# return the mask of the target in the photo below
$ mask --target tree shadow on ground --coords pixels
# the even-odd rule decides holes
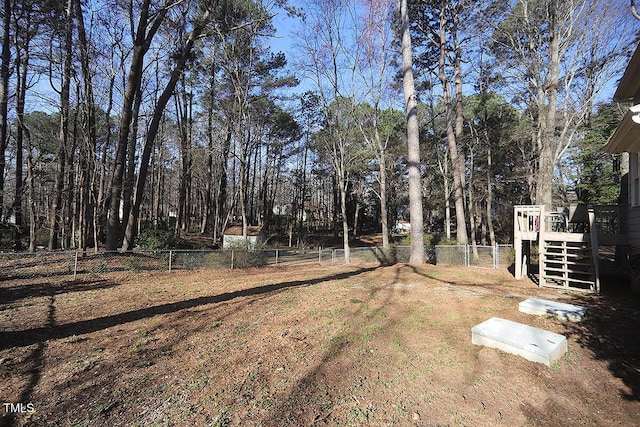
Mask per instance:
[[[640,401],[640,341],[637,336],[640,329],[640,295],[632,294],[628,280],[617,278],[603,278],[602,283],[602,292],[598,294],[577,295],[573,303],[588,307],[585,319],[580,323],[570,323],[566,325],[567,332],[571,335],[578,344],[592,351],[594,357],[607,362],[610,372],[615,376],[623,381],[627,389],[621,389],[620,394],[624,399],[632,401]]]
[[[569,322],[565,325],[566,335],[570,335],[579,345],[590,350],[596,359],[606,361],[610,372],[616,377],[621,379],[628,388],[620,391],[620,396],[631,401],[640,401],[640,341],[637,336],[640,329],[640,295],[632,293],[628,279],[617,277],[601,277],[601,294],[589,293],[573,293],[573,304],[584,306],[588,308],[587,314],[582,322],[578,323]],[[533,266],[529,272],[528,277],[537,285],[539,284],[537,266]],[[431,279],[453,285],[457,283],[443,280],[418,270],[413,267],[415,272]]]
[[[109,280],[100,279],[96,280],[82,280],[55,282],[47,282],[31,283],[22,285],[6,287],[0,287],[0,304],[7,304],[24,299],[56,295],[72,292],[77,292],[106,289],[118,286],[121,284]]]
[[[346,409],[355,409],[359,403],[355,397],[338,397],[331,394],[331,378],[338,379],[347,379],[351,377],[348,365],[333,363],[342,357],[343,352],[347,352],[362,345],[357,331],[353,331],[348,327],[344,326],[336,330],[327,347],[323,349],[322,357],[311,365],[306,373],[296,380],[286,395],[278,399],[278,403],[270,410],[264,425],[322,425],[336,412]],[[388,292],[389,288],[385,285],[371,288],[364,300],[353,299],[349,302],[359,305],[358,309],[350,315],[354,321],[365,313],[369,303],[381,293],[386,293],[386,297],[377,305],[376,311],[381,312],[390,302],[394,295],[393,292]],[[382,330],[393,330],[401,319],[386,316],[376,319]],[[314,408],[313,420],[308,423],[310,414],[300,410],[301,405],[307,409],[306,404]],[[399,275],[403,265],[397,264],[395,268],[395,276],[391,285],[398,283]],[[325,372],[331,366],[332,373]],[[353,363],[367,363],[362,360]]]
[[[44,356],[47,344],[46,341],[38,341],[35,347],[23,363],[27,366],[25,369],[28,373],[28,378],[25,386],[21,392],[17,402],[11,403],[27,404],[31,403],[33,393],[41,378],[44,367]],[[47,309],[48,310],[45,328],[54,328],[56,321],[56,312],[55,297],[52,293],[49,297]],[[11,427],[17,424],[17,413],[9,412],[5,411],[0,418],[0,427]]]
[[[122,313],[60,325],[49,326],[17,331],[6,331],[0,332],[0,350],[16,347],[28,346],[40,342],[94,332],[115,326],[159,315],[171,313],[204,305],[229,301],[237,298],[260,295],[288,288],[308,286],[332,280],[341,280],[373,270],[378,267],[368,267],[342,273],[329,275],[310,280],[292,281],[266,285],[210,296],[206,296],[134,310]]]

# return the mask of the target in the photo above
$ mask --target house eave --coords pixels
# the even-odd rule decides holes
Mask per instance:
[[[640,91],[640,79],[637,78],[640,76],[640,44],[639,44],[630,60],[624,73],[618,84],[618,86],[613,98],[614,102],[624,102],[633,101],[636,96]]]
[[[603,148],[604,151],[610,153],[636,152],[640,152],[640,124],[635,123],[632,119],[632,113],[628,111],[622,121],[615,130]]]

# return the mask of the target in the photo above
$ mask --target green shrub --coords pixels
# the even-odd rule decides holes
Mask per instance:
[[[184,254],[179,253],[175,255],[175,262],[181,264],[186,269],[206,268],[215,269],[225,269],[232,268],[240,268],[261,267],[267,265],[267,258],[260,252],[247,251],[246,249],[234,249],[232,250],[210,252],[188,252]]]
[[[180,246],[180,240],[172,230],[147,228],[140,232],[136,239],[137,246],[141,249],[153,250],[168,249],[173,249]]]
[[[140,270],[141,268],[141,263],[139,259],[134,256],[129,256],[127,257],[122,259],[121,263],[126,269],[127,270],[131,272],[136,272]]]
[[[215,252],[207,253],[203,258],[202,262],[202,266],[207,268],[218,269],[222,269],[231,268],[231,253],[226,251],[217,251]]]
[[[456,239],[454,238],[449,238],[440,236],[440,238],[435,241],[434,241],[433,245],[456,245],[458,244]]]
[[[241,251],[233,250],[233,268],[239,268],[260,267],[264,266],[268,263],[266,259],[261,252],[247,251],[245,250]],[[229,257],[231,256],[229,253]]]

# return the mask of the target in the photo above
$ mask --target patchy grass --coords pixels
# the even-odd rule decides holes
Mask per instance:
[[[399,425],[636,425],[640,416],[640,352],[639,348],[640,304],[637,297],[611,294],[583,295],[536,288],[530,281],[514,281],[508,272],[468,268],[398,265],[383,267],[369,265],[330,268],[313,266],[224,271],[118,274],[109,277],[109,286],[91,277],[62,287],[54,283],[0,282],[0,295],[14,295],[0,300],[0,401],[33,404],[35,412],[2,415],[5,425],[115,426],[190,425],[198,426]],[[472,345],[470,328],[494,315],[567,335],[569,352],[549,368],[500,351]],[[519,313],[517,303],[530,295],[589,306],[588,319],[578,324]]]

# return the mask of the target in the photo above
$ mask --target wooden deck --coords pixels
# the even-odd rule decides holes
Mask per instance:
[[[627,244],[627,236],[625,232],[625,223],[624,206],[590,206],[580,205],[561,208],[552,212],[546,212],[544,206],[530,205],[514,206],[514,244],[516,256],[515,275],[518,280],[527,275],[531,257],[531,244],[536,243],[538,247],[539,271],[539,286],[599,292],[599,244],[610,246]]]

